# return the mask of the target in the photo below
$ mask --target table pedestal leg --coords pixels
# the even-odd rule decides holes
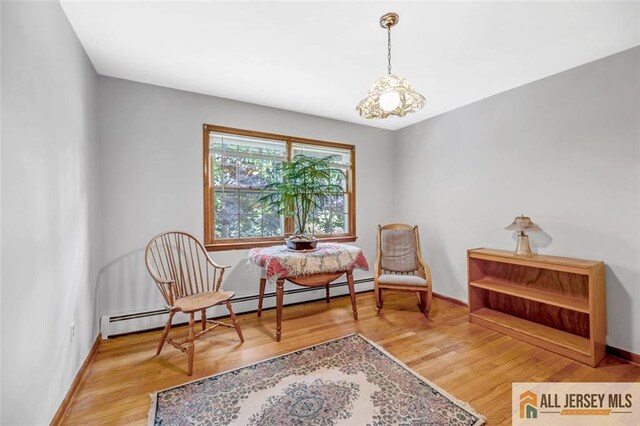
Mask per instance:
[[[283,295],[284,279],[278,279],[276,285],[276,296],[277,302],[276,321],[277,325],[276,326],[276,340],[279,342],[281,339],[281,327],[283,304]]]
[[[347,275],[347,279],[348,285],[351,301],[354,319],[357,320],[358,316],[356,302],[354,286],[352,271],[348,271],[346,275]]]
[[[267,278],[261,278],[260,281],[259,296],[258,307],[257,316],[260,317],[262,312],[264,293],[265,293],[266,279]]]

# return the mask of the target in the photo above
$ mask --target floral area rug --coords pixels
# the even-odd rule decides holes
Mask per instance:
[[[484,419],[465,404],[460,402],[418,375],[378,346],[358,334],[348,336],[159,392],[152,395],[148,421],[149,425],[271,425],[275,426],[302,425],[440,425],[475,426],[484,424]]]

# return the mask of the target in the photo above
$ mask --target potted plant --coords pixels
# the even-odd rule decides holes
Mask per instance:
[[[323,207],[330,197],[343,194],[343,188],[332,181],[336,173],[344,173],[339,169],[332,167],[332,163],[336,160],[336,156],[312,157],[297,154],[291,161],[283,162],[277,167],[277,171],[281,176],[281,181],[270,183],[263,188],[259,201],[288,218],[294,218],[294,233],[285,240],[288,248],[295,250],[304,250],[315,249],[318,241],[307,227],[313,213]]]

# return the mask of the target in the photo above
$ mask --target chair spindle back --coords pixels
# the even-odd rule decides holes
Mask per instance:
[[[212,261],[208,255],[204,246],[192,235],[184,232],[173,231],[159,234],[150,241],[145,250],[145,262],[148,269],[163,296],[169,305],[173,305],[173,300],[203,292],[220,290],[224,268]],[[167,284],[173,282],[173,287]]]

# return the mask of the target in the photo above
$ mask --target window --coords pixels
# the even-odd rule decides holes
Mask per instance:
[[[269,210],[259,200],[264,185],[282,178],[278,175],[278,165],[300,154],[312,157],[335,156],[333,167],[341,171],[334,176],[334,182],[344,189],[343,195],[333,197],[319,210],[313,213],[311,224],[314,233],[319,239],[327,241],[355,241],[355,146],[214,126],[204,125],[204,190],[205,244],[209,250],[223,250],[280,244],[285,237],[293,232],[293,221]]]

